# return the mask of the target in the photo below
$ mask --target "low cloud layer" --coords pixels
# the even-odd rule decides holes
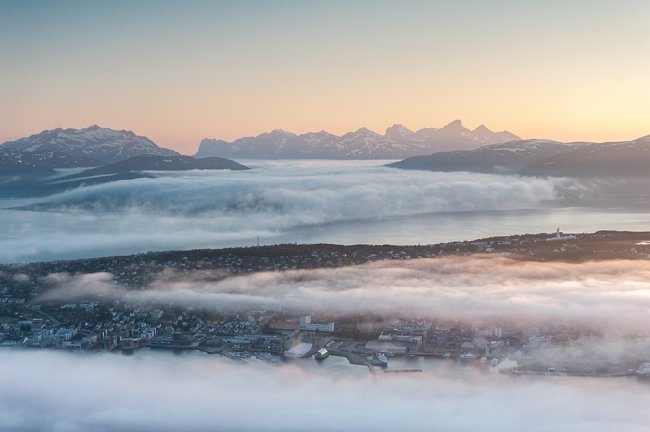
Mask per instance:
[[[31,210],[0,210],[1,225],[12,228],[0,233],[0,262],[10,262],[78,258],[160,250],[253,245],[259,235],[262,243],[301,242],[414,244],[469,239],[493,235],[550,231],[559,225],[566,231],[594,231],[600,229],[642,229],[647,226],[647,214],[607,210],[598,212],[564,207],[582,205],[605,187],[601,184],[562,179],[548,179],[463,173],[437,173],[398,170],[352,162],[297,161],[292,163],[270,162],[246,172],[204,171],[156,174],[151,178],[120,181],[80,188],[41,199],[27,200],[0,200],[0,207],[23,207]],[[615,193],[631,203],[633,199],[622,193]]]
[[[266,166],[243,172],[194,172],[161,174],[154,177],[83,187],[41,199],[21,201],[33,210],[0,210],[2,224],[13,228],[0,234],[0,262],[10,262],[73,258],[161,250],[253,244],[258,235],[266,242],[385,242],[389,240],[417,243],[425,239],[444,238],[426,228],[410,234],[404,230],[408,218],[424,215],[439,215],[452,225],[456,217],[446,215],[448,211],[477,215],[481,212],[541,208],[543,202],[554,199],[556,186],[563,181],[460,173],[435,173],[403,171],[379,167],[358,166],[354,164],[339,166],[298,164],[294,166]],[[354,238],[358,223],[377,228],[364,233],[365,238]],[[0,207],[17,206],[16,200],[1,202]],[[477,220],[477,224],[487,230],[486,220]],[[392,232],[398,234],[394,240],[386,235]]]
[[[257,308],[261,306],[281,307],[315,313],[342,314],[373,313],[385,315],[397,314],[464,321],[525,320],[531,323],[587,325],[613,333],[646,333],[650,325],[650,268],[646,261],[612,261],[577,264],[524,262],[496,256],[472,256],[402,261],[385,261],[344,268],[255,273],[251,275],[231,277],[215,282],[183,276],[177,278],[161,277],[143,290],[130,291],[113,285],[110,274],[103,273],[77,276],[51,275],[49,280],[55,287],[40,298],[61,300],[107,296],[137,303],[185,304],[215,310],[243,307]]]
[[[554,199],[554,186],[564,181],[462,173],[403,172],[380,167],[356,168],[328,168],[261,170],[242,172],[200,172],[168,174],[157,177],[110,183],[72,190],[45,200],[36,208],[92,211],[97,212],[119,212],[133,208],[150,213],[160,213],[171,216],[182,215],[186,216],[251,213],[280,218],[275,224],[325,223],[339,220],[439,212],[511,209],[535,207],[542,201]]]
[[[340,373],[327,367],[315,369],[313,358],[280,367],[259,364],[239,365],[216,356],[176,355],[161,353],[139,353],[131,357],[108,354],[69,354],[57,352],[2,350],[0,354],[0,424],[4,431],[18,432],[39,430],[62,431],[196,431],[213,430],[236,431],[317,431],[444,430],[461,432],[478,430],[512,432],[570,431],[575,432],[646,431],[650,418],[647,407],[650,402],[650,390],[642,383],[626,379],[518,378],[482,373],[469,369],[460,373],[444,369],[420,374],[380,374],[374,379],[361,368],[350,366]]]

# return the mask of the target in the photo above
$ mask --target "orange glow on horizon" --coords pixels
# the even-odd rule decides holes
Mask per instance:
[[[627,140],[650,134],[647,103],[650,93],[650,40],[646,30],[650,17],[650,2],[631,0],[624,4],[578,0],[570,2],[414,2],[407,8],[398,2],[346,2],[335,7],[313,2],[275,4],[262,2],[252,9],[247,2],[218,2],[172,3],[155,9],[141,1],[129,6],[104,4],[28,7],[19,2],[0,5],[0,95],[0,143],[57,127],[81,128],[94,124],[148,136],[160,145],[192,155],[204,137],[233,140],[280,128],[297,133],[325,130],[338,135],[364,127],[380,133],[396,122],[409,128],[440,127],[458,118],[471,130],[482,124],[495,131],[507,130],[524,138],[545,138],[563,141],[585,140],[599,142]],[[115,31],[114,22],[121,22],[120,32]]]

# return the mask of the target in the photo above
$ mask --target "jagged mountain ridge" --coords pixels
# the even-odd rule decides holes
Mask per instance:
[[[56,168],[89,167],[103,165],[117,162],[141,155],[170,156],[176,156],[180,154],[170,149],[161,148],[148,138],[136,135],[130,131],[119,131],[94,125],[83,129],[64,129],[60,128],[46,131],[13,141],[4,143],[0,147],[4,152],[13,158],[40,167]]]
[[[240,138],[232,142],[213,139],[203,139],[195,156],[199,158],[214,156],[233,158],[263,159],[398,159],[436,152],[461,149],[475,149],[486,145],[502,143],[520,139],[510,132],[493,132],[483,125],[473,130],[465,128],[459,119],[442,128],[425,128],[414,132],[399,123],[389,127],[383,136],[364,127],[340,136],[323,131],[306,133],[299,135],[278,129],[253,137]]]

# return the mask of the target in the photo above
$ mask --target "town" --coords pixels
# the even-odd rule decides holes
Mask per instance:
[[[451,255],[498,254],[524,260],[576,262],[613,259],[650,259],[650,233],[610,232],[564,235],[558,229],[556,233],[514,236],[432,245],[399,246],[381,245],[282,245],[212,250],[157,252],[127,256],[0,266],[0,348],[83,350],[122,352],[128,354],[140,349],[194,350],[244,361],[252,357],[275,364],[298,358],[313,358],[324,362],[330,356],[345,357],[350,364],[368,367],[371,372],[418,372],[419,368],[390,368],[394,358],[421,358],[450,361],[508,374],[539,374],[585,376],[625,376],[650,377],[650,352],[631,352],[622,360],[613,361],[605,355],[586,351],[577,358],[548,358],[546,352],[580,344],[586,339],[597,340],[600,330],[591,328],[571,328],[553,323],[543,326],[505,320],[475,323],[460,317],[454,321],[404,315],[385,316],[369,313],[342,316],[335,311],[313,315],[310,311],[286,310],[274,305],[213,310],[171,303],[135,303],[113,298],[86,298],[75,301],[61,301],[41,296],[50,289],[48,275],[107,272],[112,275],[114,284],[133,290],[146,290],[149,283],[157,278],[191,274],[199,277],[207,283],[242,274],[351,266],[382,260],[410,260]],[[650,340],[648,335],[630,335],[637,340]]]

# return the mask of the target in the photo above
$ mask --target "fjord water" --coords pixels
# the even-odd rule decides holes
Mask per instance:
[[[0,262],[22,262],[136,253],[157,250],[253,246],[259,237],[260,243],[423,244],[523,233],[552,232],[558,227],[567,232],[589,232],[606,229],[627,230],[648,230],[650,223],[643,196],[636,200],[627,198],[624,207],[615,199],[618,194],[607,180],[592,181],[561,178],[540,178],[455,172],[441,173],[392,169],[383,166],[387,161],[250,161],[241,161],[253,169],[246,171],[199,171],[152,173],[150,177],[79,187],[45,197],[24,199],[0,198],[0,220],[5,228],[0,235]]]

